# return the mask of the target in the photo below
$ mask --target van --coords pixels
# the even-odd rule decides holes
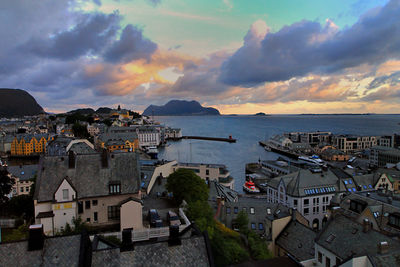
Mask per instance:
[[[150,209],[148,213],[148,218],[151,227],[156,227],[156,228],[164,226],[163,225],[162,220],[160,218],[156,209]]]

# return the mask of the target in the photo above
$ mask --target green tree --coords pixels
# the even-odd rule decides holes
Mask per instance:
[[[9,200],[7,196],[11,191],[12,189],[12,185],[14,184],[14,180],[10,178],[10,176],[6,168],[0,167],[0,204],[7,202]]]
[[[189,203],[186,212],[186,214],[191,221],[194,221],[201,231],[203,231],[207,230],[210,236],[212,236],[213,230],[215,223],[213,219],[213,215],[214,213],[207,201],[202,201],[198,200]]]
[[[87,227],[80,217],[77,218],[73,217],[72,222],[72,228],[71,225],[68,223],[67,222],[64,228],[61,232],[60,234],[64,235],[75,234],[81,233],[84,229],[87,229]]]
[[[34,204],[32,196],[28,195],[17,195],[19,196],[15,196],[10,199],[7,205],[10,212],[16,216],[21,217],[29,221],[34,218]]]
[[[256,260],[261,260],[268,259],[273,257],[271,253],[269,252],[267,244],[265,240],[261,238],[258,234],[252,231],[250,231],[248,237],[248,243],[249,249],[251,253],[252,258]]]
[[[204,181],[191,170],[185,169],[179,169],[167,177],[167,182],[166,187],[168,191],[173,193],[173,197],[179,205],[184,199],[188,203],[196,201],[208,201],[208,188]]]
[[[104,122],[103,123],[109,127],[112,125],[112,121],[110,119],[106,119],[102,121]]]
[[[90,136],[87,130],[87,127],[76,122],[73,126],[72,129],[75,137],[84,138],[88,138]]]
[[[243,211],[240,211],[238,214],[238,215],[234,221],[235,224],[237,225],[240,232],[241,233],[247,235],[248,231],[249,231],[248,228],[249,221],[247,213]]]

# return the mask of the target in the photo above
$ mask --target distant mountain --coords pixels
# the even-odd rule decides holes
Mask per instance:
[[[270,116],[262,112],[260,112],[253,115],[256,116]]]
[[[66,113],[70,114],[79,113],[83,115],[91,115],[95,113],[95,111],[91,108],[84,108],[80,109],[72,110]]]
[[[151,105],[145,109],[142,115],[151,116],[151,115],[160,116],[179,116],[200,115],[220,115],[220,113],[217,109],[208,107],[202,107],[197,101],[175,100],[171,100],[166,104],[162,106]]]
[[[27,116],[32,115],[36,115],[44,112],[43,108],[36,102],[35,98],[25,91],[20,89],[16,89],[0,88],[0,117]]]

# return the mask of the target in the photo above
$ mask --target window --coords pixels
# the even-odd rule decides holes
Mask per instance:
[[[92,200],[92,204],[93,206],[97,206],[98,204],[98,200]]]
[[[207,168],[206,173],[206,175],[209,175],[209,170]]]
[[[87,218],[86,221],[89,222],[90,222],[90,218]]]
[[[238,207],[234,207],[234,214],[237,214],[238,212]]]
[[[242,210],[243,210],[243,212],[247,213],[247,210],[245,206]]]
[[[309,199],[304,199],[304,203],[303,201],[304,205],[304,206],[308,206],[309,204]]]
[[[344,180],[344,184],[347,185],[348,184],[347,180]]]
[[[108,206],[108,220],[119,220],[120,218],[120,207],[118,206]]]
[[[313,214],[315,214],[319,213],[319,207],[317,206],[318,207],[313,207]]]
[[[63,200],[67,200],[69,197],[69,190],[68,189],[64,189],[62,190],[63,196]]]
[[[352,184],[352,180],[350,179],[348,180],[349,184]]]
[[[24,192],[24,188],[22,186],[20,189],[20,192]]]
[[[304,215],[308,215],[309,213],[309,208],[304,208]]]
[[[94,212],[94,222],[97,222],[98,220],[98,213],[96,212]]]
[[[25,188],[26,192],[29,192],[30,189],[31,188],[27,187]]]
[[[297,207],[298,203],[298,200],[296,199],[294,199],[294,207]]]
[[[80,201],[78,203],[78,212],[79,214],[83,213],[83,203],[84,202]]]
[[[230,214],[231,213],[231,209],[232,208],[228,207],[226,209],[226,214]]]
[[[259,230],[264,230],[264,228],[263,223],[259,223]]]
[[[255,223],[251,223],[251,229],[254,230],[256,229],[256,224]]]
[[[109,193],[112,194],[120,194],[121,192],[120,183],[113,183],[109,185]]]
[[[90,199],[89,201],[85,201],[85,209],[90,209]]]
[[[252,206],[250,209],[250,214],[254,214],[255,212],[254,208]]]
[[[318,262],[322,263],[322,253],[320,252],[318,252]]]
[[[318,205],[319,203],[319,198],[313,198],[313,203],[314,205]]]

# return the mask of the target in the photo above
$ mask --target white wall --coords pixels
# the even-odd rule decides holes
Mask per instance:
[[[64,179],[55,194],[55,198],[56,202],[61,202],[72,201],[75,197],[76,199],[76,192],[68,182],[66,179]],[[68,190],[68,198],[66,199],[63,198],[63,190],[66,189]]]

